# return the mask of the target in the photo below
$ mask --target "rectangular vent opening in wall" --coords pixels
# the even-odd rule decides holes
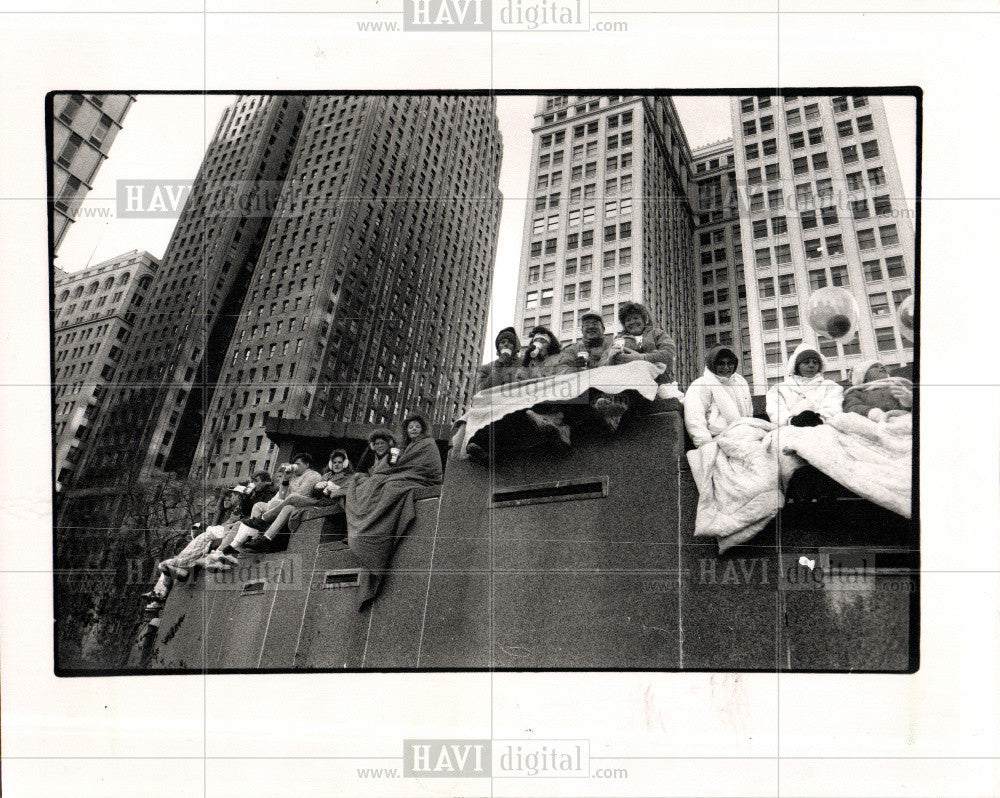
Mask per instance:
[[[325,572],[323,583],[323,589],[349,588],[359,586],[360,582],[360,572],[356,570],[335,570]]]
[[[603,498],[608,495],[608,476],[596,478],[587,478],[549,482],[498,489],[492,494],[491,507],[504,507],[573,500]]]
[[[243,584],[241,595],[252,595],[264,593],[266,584],[265,580],[255,580]]]

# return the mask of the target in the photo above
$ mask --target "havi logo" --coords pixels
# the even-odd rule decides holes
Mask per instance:
[[[118,218],[177,218],[192,188],[192,181],[132,180],[118,180],[117,184],[116,199]]]
[[[404,776],[425,778],[430,777],[489,777],[491,773],[491,741],[486,739],[461,739],[451,740],[412,739],[404,741]]]
[[[492,16],[491,0],[405,0],[404,30],[466,31],[491,30]]]

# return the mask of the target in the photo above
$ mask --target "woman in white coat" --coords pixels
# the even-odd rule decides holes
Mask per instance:
[[[752,416],[753,412],[749,386],[744,378],[736,372],[739,360],[734,350],[724,345],[717,345],[708,352],[704,374],[692,382],[683,399],[685,426],[696,447],[710,442],[730,424],[738,418]]]
[[[769,419],[778,426],[788,425],[799,426],[817,426],[842,411],[843,387],[824,377],[823,372],[827,367],[826,358],[812,345],[802,343],[796,349],[788,363],[785,380],[769,389],[766,398],[766,408]]]

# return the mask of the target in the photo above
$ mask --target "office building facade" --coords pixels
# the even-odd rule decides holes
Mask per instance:
[[[801,340],[817,340],[805,317],[809,295],[820,287],[837,286],[850,290],[860,310],[856,334],[845,341],[819,340],[820,349],[830,362],[828,376],[836,380],[845,379],[854,363],[875,358],[892,367],[912,362],[912,345],[900,334],[898,307],[914,288],[914,234],[902,188],[882,99],[874,96],[736,96],[731,99],[735,172],[740,194],[740,234],[745,261],[747,305],[752,357],[757,393],[781,380],[787,359]]]
[[[53,119],[53,218],[54,252],[58,249],[70,225],[73,221],[115,139],[135,98],[128,94],[73,94],[55,94],[52,99]]]
[[[674,376],[683,382],[693,378],[698,367],[697,276],[691,256],[697,188],[693,180],[691,153],[672,102],[666,97],[564,95],[540,97],[534,119],[532,156],[517,294],[516,328],[526,336],[535,325],[548,326],[565,344],[579,337],[580,315],[592,310],[603,315],[607,332],[619,331],[618,310],[625,301],[642,301],[678,344],[678,361]]]
[[[397,422],[406,411],[421,409],[435,425],[451,422],[465,410],[483,347],[501,204],[498,181],[502,150],[494,98],[487,96],[319,96],[311,98],[287,184],[297,187],[292,210],[274,215],[229,348],[219,385],[209,404],[193,472],[213,483],[274,467],[275,447],[265,434],[265,420],[273,417],[376,424]]]
[[[123,254],[81,271],[57,275],[54,286],[53,389],[56,490],[61,491],[72,483],[74,470],[83,457],[93,430],[92,424],[99,416],[109,384],[113,382],[129,344],[139,310],[148,296],[148,291],[160,261],[149,253],[137,250]]]
[[[241,309],[244,296],[260,252],[269,220],[267,213],[234,212],[235,195],[249,201],[263,188],[282,185],[303,119],[304,98],[293,96],[240,96],[222,116],[147,294],[146,301],[100,418],[97,435],[83,463],[77,488],[109,491],[116,484],[156,469],[186,473],[200,432],[206,395],[211,393]]]

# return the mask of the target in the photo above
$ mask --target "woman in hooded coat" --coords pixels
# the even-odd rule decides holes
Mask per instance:
[[[841,386],[823,376],[823,372],[828,366],[826,359],[816,347],[803,342],[795,350],[787,365],[785,379],[768,391],[766,398],[766,408],[769,419],[778,426],[790,424],[794,426],[817,426],[842,411],[843,391]]]
[[[872,360],[861,363],[854,367],[851,377],[852,385],[844,394],[843,408],[844,412],[853,412],[875,421],[885,418],[887,413],[899,414],[912,411],[912,382],[900,377],[890,377],[885,366],[878,361]]]
[[[547,327],[537,326],[530,331],[529,344],[524,353],[518,373],[517,380],[529,380],[569,371],[559,356],[561,352],[561,344],[554,334]]]
[[[683,403],[686,428],[697,448],[709,442],[738,418],[753,416],[753,411],[750,390],[746,380],[736,371],[739,361],[734,349],[724,345],[717,345],[708,352],[704,374],[692,382],[684,397]]]

